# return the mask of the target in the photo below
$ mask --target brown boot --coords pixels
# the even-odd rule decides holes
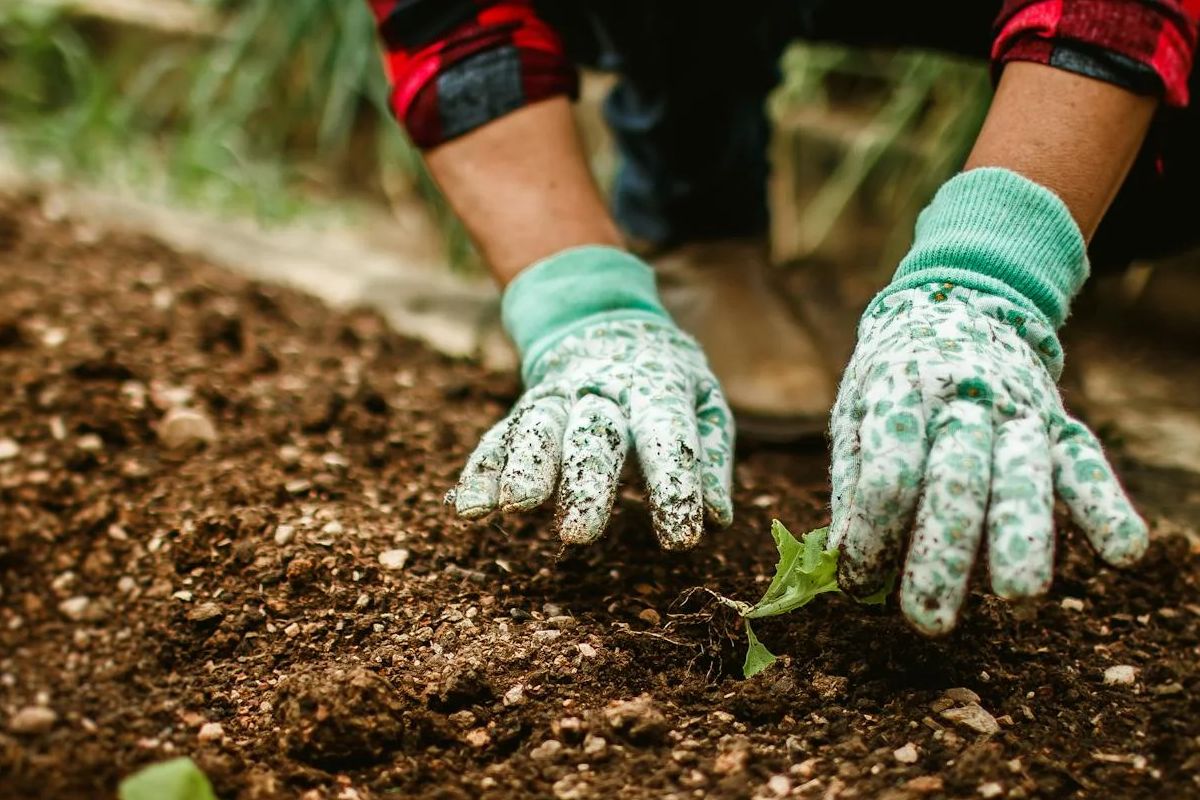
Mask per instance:
[[[740,432],[752,438],[782,440],[818,435],[824,432],[835,391],[835,381],[818,344],[771,283],[766,245],[758,240],[723,240],[682,245],[653,259],[664,304],[677,323],[700,342],[734,412]]]

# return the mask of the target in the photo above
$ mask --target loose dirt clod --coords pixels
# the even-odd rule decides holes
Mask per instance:
[[[420,722],[414,721],[406,712],[400,697],[386,679],[366,670],[333,668],[291,675],[281,683],[274,703],[283,746],[289,753],[306,762],[329,769],[347,768],[375,762],[408,743],[413,743],[421,738]]]
[[[634,699],[610,703],[604,710],[604,718],[612,730],[617,734],[632,742],[645,743],[656,741],[664,736],[669,727],[667,719],[657,707],[650,696],[644,694]]]

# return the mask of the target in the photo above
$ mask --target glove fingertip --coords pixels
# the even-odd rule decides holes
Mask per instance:
[[[1145,522],[1139,515],[1131,514],[1118,523],[1099,549],[1100,555],[1106,562],[1115,567],[1127,567],[1139,562],[1149,548],[1149,531]]]
[[[912,627],[926,637],[939,637],[950,633],[956,625],[959,617],[959,609],[948,602],[948,598],[941,597],[935,592],[921,591],[905,585],[900,592],[900,604],[903,615]]]
[[[447,502],[451,502],[451,495],[457,515],[465,519],[476,519],[487,515],[496,509],[497,504],[495,487],[480,486],[477,481],[460,484],[447,495]]]

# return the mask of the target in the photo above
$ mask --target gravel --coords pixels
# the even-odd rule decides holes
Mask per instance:
[[[44,733],[53,728],[58,718],[57,714],[51,709],[41,706],[28,706],[19,710],[10,720],[9,729],[14,733],[27,735]]]
[[[1106,669],[1104,673],[1104,683],[1108,685],[1131,685],[1135,683],[1137,671],[1136,668],[1130,665],[1115,665]]]

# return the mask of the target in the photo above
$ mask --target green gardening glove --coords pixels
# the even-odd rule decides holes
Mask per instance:
[[[525,511],[540,505],[557,492],[557,525],[563,542],[583,545],[599,538],[606,528],[627,450],[635,448],[647,486],[653,526],[665,549],[690,549],[701,539],[705,518],[723,527],[732,521],[731,485],[734,426],[727,403],[696,341],[675,326],[659,301],[651,269],[635,257],[615,248],[591,246],[566,250],[523,271],[506,290],[502,303],[503,322],[520,351],[526,390],[509,415],[484,436],[447,499],[464,518],[478,518],[495,511]]]
[[[1065,502],[1073,518],[1105,560],[1120,567],[1138,560],[1148,545],[1147,529],[1115,477],[1094,434],[1066,413],[1056,383],[1063,364],[1055,331],[1088,273],[1084,242],[1066,206],[1051,192],[1006,169],[979,169],[949,180],[919,220],[914,245],[890,286],[872,301],[860,322],[858,343],[843,379],[831,423],[833,445],[831,542],[841,550],[839,580],[843,588],[861,597],[882,587],[900,560],[903,538],[912,529],[899,595],[903,612],[920,631],[937,635],[953,628],[966,594],[969,575],[985,529],[992,590],[1002,597],[1015,598],[1044,594],[1052,580],[1054,541],[1052,512],[1055,492]]]

